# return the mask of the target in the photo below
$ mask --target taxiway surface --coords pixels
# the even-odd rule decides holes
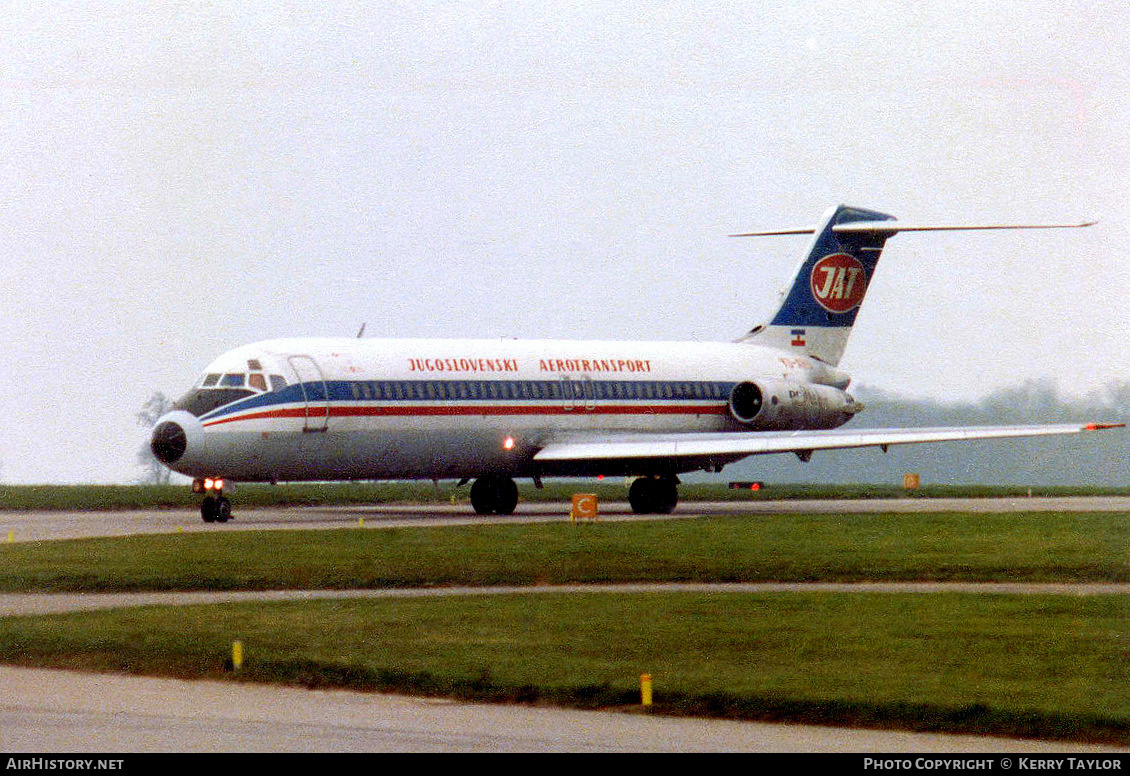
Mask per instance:
[[[495,523],[554,522],[569,519],[569,505],[553,503],[521,504],[513,516],[476,516],[467,504],[458,505],[303,507],[236,508],[234,520],[224,524],[204,524],[197,509],[160,509],[113,511],[0,511],[0,541],[10,536],[13,542],[199,531],[329,529],[362,526],[372,528],[412,526],[438,526]],[[977,499],[923,498],[856,500],[812,500],[683,502],[672,516],[636,516],[624,501],[601,504],[600,520],[682,519],[716,515],[909,513],[942,512],[980,513],[1130,511],[1130,497],[1038,497]]]

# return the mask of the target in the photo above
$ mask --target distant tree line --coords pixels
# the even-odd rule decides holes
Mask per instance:
[[[148,438],[146,439],[137,453],[137,462],[142,471],[138,479],[139,483],[162,485],[169,484],[172,472],[155,458],[151,450]],[[172,401],[161,392],[156,392],[151,396],[137,416],[138,425],[150,430],[156,424],[157,420],[171,409]]]
[[[961,484],[1130,486],[1130,430],[1114,430],[1090,434],[1024,439],[894,446],[885,454],[877,449],[817,452],[807,465],[790,455],[755,456],[726,468],[722,477],[796,483],[874,483],[901,484],[903,473],[919,473],[924,484]],[[1114,383],[1083,397],[1064,397],[1050,380],[1037,380],[994,392],[979,401],[950,403],[924,399],[913,399],[862,386],[852,392],[866,407],[849,427],[876,427],[1046,424],[1064,422],[1130,422],[1130,382]]]

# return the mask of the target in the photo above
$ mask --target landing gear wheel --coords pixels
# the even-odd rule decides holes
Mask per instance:
[[[496,479],[495,498],[495,510],[498,515],[511,515],[515,511],[518,501],[519,496],[517,487],[514,481],[509,477],[502,476]]]
[[[661,514],[670,514],[674,512],[678,502],[677,480],[672,477],[662,477],[655,481],[654,499],[653,504],[655,512]]]
[[[647,478],[638,478],[632,484],[629,489],[628,497],[632,510],[636,514],[646,514],[650,512],[649,488],[648,483],[651,481]]]
[[[476,479],[471,488],[471,502],[476,513],[482,515],[490,514],[509,515],[513,513],[518,501],[518,490],[516,485],[510,477],[502,475],[488,475]]]
[[[669,514],[673,512],[678,502],[677,481],[674,477],[641,477],[635,480],[629,490],[628,498],[634,514]]]
[[[491,476],[487,475],[476,479],[472,485],[470,493],[471,502],[476,514],[484,515],[494,513],[494,507],[493,484]]]
[[[225,497],[209,495],[205,497],[201,505],[201,514],[203,521],[207,523],[218,522],[224,523],[231,519],[231,501]]]
[[[231,510],[231,503],[229,499],[221,496],[217,499],[216,522],[225,523],[232,517]]]

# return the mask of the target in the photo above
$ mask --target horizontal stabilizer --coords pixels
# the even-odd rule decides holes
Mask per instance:
[[[853,327],[887,240],[899,232],[1054,229],[1087,227],[1096,222],[1041,224],[1007,224],[999,223],[927,225],[901,222],[889,214],[839,204],[827,211],[815,228],[781,229],[730,235],[736,237],[795,235],[814,235],[806,257],[798,264],[789,284],[781,293],[779,306],[767,321],[760,322],[738,341],[785,352],[791,355],[812,357],[832,366],[837,365],[845,350]]]
[[[1069,224],[994,224],[972,225],[920,225],[906,224],[896,221],[859,221],[833,225],[831,231],[837,234],[883,234],[888,236],[901,232],[940,231],[1003,230],[1036,229],[1082,228],[1094,225],[1097,221]],[[753,232],[729,235],[735,237],[780,236],[784,235],[813,234],[817,231],[815,227]]]
[[[895,222],[858,222],[838,224],[831,228],[836,233],[894,234],[899,232],[938,231],[1006,230],[1037,229],[1080,228],[1095,225],[1096,221],[1073,224],[996,224],[974,225],[914,225]]]

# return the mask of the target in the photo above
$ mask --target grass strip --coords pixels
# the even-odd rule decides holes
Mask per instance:
[[[1121,596],[1086,597],[938,594],[730,594],[664,593],[609,595],[581,593],[388,600],[357,600],[167,607],[0,619],[0,661],[22,664],[191,678],[236,677],[240,680],[593,708],[638,705],[640,673],[652,674],[655,691],[653,711],[660,713],[1130,744],[1130,666],[1126,625],[1130,604]],[[226,665],[234,638],[244,643],[245,663],[237,676]]]
[[[120,591],[326,589],[646,582],[837,582],[870,581],[1130,582],[1130,515],[1122,513],[1031,513],[984,515],[938,514],[766,515],[635,522],[508,524],[426,528],[350,529],[312,531],[226,531],[26,543],[0,544],[0,591]]]

